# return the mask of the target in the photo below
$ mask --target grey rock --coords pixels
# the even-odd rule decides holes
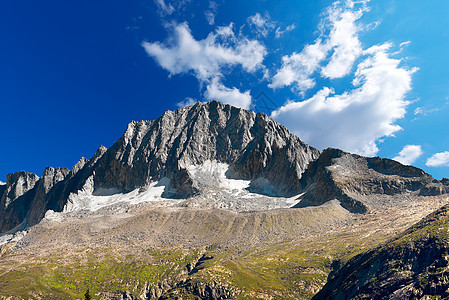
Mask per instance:
[[[83,157],[71,170],[47,168],[40,180],[37,176],[23,171],[8,175],[7,185],[0,185],[0,230],[4,233],[20,226],[30,226],[39,222],[48,210],[62,211],[71,193],[75,193],[82,189],[88,178],[93,178],[94,190],[103,189],[126,192],[139,188],[145,188],[151,182],[167,178],[170,182],[163,196],[174,198],[187,198],[212,189],[189,173],[189,167],[211,161],[229,164],[229,169],[225,176],[229,178],[251,180],[249,191],[274,196],[288,196],[304,193],[297,207],[314,206],[336,199],[348,210],[355,213],[364,213],[381,205],[375,195],[399,195],[403,193],[414,193],[418,195],[437,195],[449,192],[449,179],[438,181],[419,169],[386,159],[364,157],[347,153],[337,149],[327,149],[322,153],[304,143],[284,127],[262,113],[253,112],[212,101],[205,104],[200,103],[174,111],[168,111],[155,121],[134,121],[129,124],[125,132],[109,149],[101,145],[90,161]]]
[[[38,181],[35,195],[29,212],[27,222],[31,224],[35,224],[39,222],[44,215],[47,210],[47,195],[50,191],[57,183],[62,181],[69,175],[70,171],[65,168],[59,168],[47,167],[44,171],[42,176],[40,180]]]
[[[95,188],[116,188],[126,192],[146,185],[151,181],[166,177],[170,178],[172,186],[179,191],[180,196],[185,197],[195,194],[197,191],[193,185],[186,170],[187,166],[203,164],[207,159],[229,164],[237,173],[239,178],[252,180],[262,177],[267,179],[279,194],[293,194],[300,190],[300,179],[309,162],[317,158],[319,151],[307,145],[281,125],[270,119],[267,115],[237,108],[213,101],[205,104],[198,103],[192,106],[173,111],[168,111],[155,121],[140,121],[130,123],[123,136],[104,154],[95,170]]]
[[[33,188],[36,183],[40,178],[35,174],[24,171],[17,171],[19,172],[8,174],[7,176],[7,180],[4,193],[3,194],[1,200],[2,207],[8,207],[9,204]]]
[[[3,193],[0,202],[0,232],[7,232],[16,228],[19,230],[24,226],[24,221],[31,205],[35,192],[35,186],[39,179],[39,177],[35,174],[24,171],[19,171],[19,172],[8,174],[6,185],[2,186]]]
[[[44,170],[42,178],[37,177],[37,175],[22,171],[8,175],[9,181],[5,186],[0,186],[0,193],[4,189],[2,200],[0,204],[0,233],[13,232],[37,224],[45,215],[48,210],[61,211],[66,203],[68,196],[73,192],[80,190],[88,177],[92,175],[97,162],[106,151],[105,147],[101,146],[91,160],[87,161],[84,157],[73,167],[71,171],[65,168],[55,168],[49,167]],[[13,195],[18,196],[9,205],[5,205],[7,195]],[[16,189],[17,183],[28,180],[24,187],[33,187],[28,189],[22,188]],[[25,191],[21,195],[17,191]]]
[[[302,207],[319,205],[334,199],[338,199],[343,207],[354,213],[365,213],[372,209],[380,208],[382,204],[374,195],[387,195],[392,196],[401,194],[414,193],[418,195],[432,196],[444,194],[449,192],[449,181],[444,179],[440,181],[436,180],[430,175],[418,168],[411,166],[406,166],[393,160],[376,157],[370,158],[348,153],[338,149],[329,148],[323,151],[317,160],[311,163],[301,179],[301,185],[305,193],[301,201],[296,207]]]
[[[70,172],[70,177],[72,177],[78,173],[88,162],[89,160],[84,157],[81,157],[81,158],[74,166]]]

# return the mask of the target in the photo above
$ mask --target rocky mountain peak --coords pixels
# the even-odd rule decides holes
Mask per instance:
[[[75,175],[79,171],[86,165],[88,161],[89,160],[84,157],[80,157],[82,158],[75,164],[70,172],[70,175],[71,177]]]
[[[377,157],[366,157],[348,153],[338,149],[328,148],[322,152],[319,158],[311,164],[302,177],[301,182],[305,194],[297,207],[320,205],[332,199],[339,199],[344,207],[352,212],[361,213],[378,208],[383,205],[382,199],[376,196],[391,196],[403,194],[413,194],[430,196],[443,194],[449,192],[449,181],[439,181],[419,168],[404,165],[394,160]]]
[[[44,171],[40,181],[39,179],[39,188],[42,188],[45,194],[49,192],[49,191],[56,183],[61,181],[65,179],[66,177],[70,172],[68,169],[64,168],[59,168],[47,167]]]
[[[187,168],[192,165],[199,165],[207,161],[215,161],[228,164],[240,178],[253,180],[261,177],[266,178],[281,193],[296,193],[300,187],[299,180],[309,162],[317,158],[319,151],[307,145],[281,125],[277,123],[264,114],[248,111],[213,101],[205,104],[200,103],[174,111],[167,111],[159,118],[153,121],[135,121],[130,123],[122,137],[105,153],[95,171],[95,188],[114,188],[127,191],[146,185],[148,182],[166,177],[171,180],[171,185],[183,195],[190,195],[196,192],[189,179]],[[282,168],[284,172],[277,172],[278,168]]]
[[[36,183],[40,178],[35,174],[24,171],[19,171],[15,173],[11,173],[7,175],[6,189],[3,194],[1,201],[2,205],[6,207],[12,202],[33,188]]]
[[[105,201],[109,195],[126,198],[128,191],[140,199],[145,199],[147,190],[154,188],[147,196],[174,200],[182,198],[192,205],[210,205],[214,207],[235,207],[235,190],[251,194],[253,206],[248,206],[249,198],[238,199],[238,209],[272,207],[271,203],[284,203],[282,207],[295,207],[317,206],[332,200],[338,200],[344,208],[354,213],[364,213],[395,201],[381,197],[412,193],[418,195],[437,195],[449,192],[449,180],[437,181],[420,169],[377,157],[369,158],[330,148],[321,153],[316,149],[307,145],[281,125],[262,113],[257,113],[214,101],[203,104],[199,103],[173,111],[167,111],[158,119],[150,121],[132,121],[123,134],[109,149],[101,145],[91,159],[81,158],[70,171],[63,168],[46,168],[41,179],[35,175],[24,171],[8,175],[7,185],[0,185],[1,204],[0,209],[0,231],[5,232],[22,224],[31,225],[38,223],[49,209],[57,212],[68,211],[67,205],[74,209],[90,207],[92,202]],[[223,191],[222,201],[210,196]],[[275,201],[272,197],[284,198]]]

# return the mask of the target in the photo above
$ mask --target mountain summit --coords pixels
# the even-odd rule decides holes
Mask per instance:
[[[233,107],[214,101],[204,104],[200,103],[174,111],[167,111],[159,118],[153,121],[132,121],[123,135],[108,149],[101,147],[90,161],[83,158],[70,171],[65,169],[46,169],[41,179],[33,174],[22,172],[8,176],[9,180],[5,186],[0,187],[5,190],[0,211],[2,232],[35,224],[43,218],[47,210],[59,211],[73,209],[81,204],[78,195],[99,195],[125,193],[150,186],[153,182],[162,185],[163,192],[161,196],[167,198],[185,198],[199,194],[208,185],[220,184],[220,181],[207,184],[216,174],[232,179],[234,183],[248,182],[247,189],[255,193],[277,196],[293,196],[301,191],[300,179],[310,162],[318,158],[319,151],[307,145],[281,125],[270,119],[267,115]],[[202,179],[195,180],[194,173],[201,177],[202,165],[206,163],[214,174],[203,174]],[[83,197],[82,205],[87,205],[90,200]],[[17,205],[9,205],[11,201]]]
[[[372,209],[377,209],[391,202],[390,196],[412,193],[419,195],[438,195],[449,191],[448,181],[438,181],[419,169],[386,159],[364,157],[347,153],[337,149],[326,149],[321,153],[316,149],[307,145],[281,125],[262,113],[256,113],[213,101],[204,104],[200,103],[173,111],[167,111],[155,121],[132,121],[122,136],[108,149],[102,146],[90,160],[83,158],[70,170],[62,168],[47,168],[41,177],[24,171],[8,175],[7,185],[0,185],[0,228],[2,233],[18,230],[38,223],[49,210],[57,212],[85,209],[92,210],[123,201],[133,203],[153,201],[171,200],[171,205],[229,208],[240,210],[260,210],[274,208],[316,206],[335,199],[346,209],[354,213],[365,213]]]
[[[345,289],[339,290],[342,282],[352,296],[361,291],[370,297],[377,293],[376,285],[370,286],[371,279],[391,285],[391,291],[397,291],[404,283],[420,295],[433,294],[431,284],[422,289],[411,281],[391,280],[412,272],[419,280],[423,269],[439,265],[447,251],[438,251],[425,237],[423,246],[393,252],[389,246],[349,260],[355,255],[376,246],[448,202],[449,180],[436,180],[422,170],[388,159],[361,156],[330,148],[320,151],[306,144],[268,116],[212,101],[166,112],[155,121],[131,121],[123,135],[108,149],[101,145],[91,159],[81,158],[72,169],[47,167],[41,177],[23,170],[9,175],[6,183],[0,185],[0,297],[57,299],[80,298],[88,289],[101,299],[159,299],[189,298],[211,299],[246,298],[309,299],[325,285],[329,274],[334,274],[318,298],[339,295],[344,299]],[[407,261],[407,268],[384,279],[384,261],[390,264],[397,259]],[[414,259],[408,259],[409,253],[420,258],[427,248],[437,257],[415,268]],[[369,257],[377,257],[376,268],[364,268]],[[437,292],[446,287],[443,270],[441,274]],[[423,227],[423,237],[427,236],[427,227]]]

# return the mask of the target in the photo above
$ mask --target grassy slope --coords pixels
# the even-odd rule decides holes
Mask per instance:
[[[321,292],[317,295],[317,299],[331,298],[336,299],[344,299],[348,297],[360,299],[382,299],[393,294],[397,298],[403,299],[416,298],[441,299],[449,297],[449,206],[446,206],[431,214],[384,245],[353,258],[336,273]]]
[[[385,237],[378,235],[361,247],[347,247],[354,244],[357,236],[337,235],[313,241],[292,241],[261,247],[255,247],[244,252],[234,249],[182,249],[148,250],[139,253],[138,257],[117,255],[116,251],[106,249],[100,253],[86,249],[75,254],[68,259],[59,252],[51,253],[45,257],[29,257],[19,266],[9,265],[4,262],[10,254],[4,254],[0,277],[0,296],[16,296],[20,298],[28,298],[39,295],[58,299],[81,298],[88,287],[92,295],[99,297],[102,292],[117,293],[128,291],[136,296],[140,295],[148,283],[150,287],[167,291],[171,285],[178,294],[187,292],[173,286],[188,279],[192,282],[210,284],[214,282],[221,286],[227,286],[236,298],[245,299],[273,297],[277,299],[310,298],[324,285],[334,259],[346,259]],[[188,275],[188,263],[194,265],[203,255],[214,258],[206,260],[198,266],[199,272]],[[9,272],[5,271],[9,268],[13,268]]]
[[[146,290],[170,298],[181,295],[183,300],[193,298],[192,289],[187,288],[189,284],[204,289],[205,285],[226,291],[228,296],[239,299],[310,299],[326,282],[334,261],[346,262],[352,257],[384,242],[415,222],[432,208],[429,203],[423,202],[421,207],[384,214],[346,216],[337,206],[247,214],[234,214],[221,211],[159,211],[145,210],[121,215],[121,219],[111,221],[110,216],[100,216],[69,219],[60,223],[42,223],[32,228],[25,238],[20,251],[3,249],[0,261],[0,297],[59,299],[82,298],[88,287],[94,299],[129,292],[138,297]],[[176,240],[172,245],[162,241]]]

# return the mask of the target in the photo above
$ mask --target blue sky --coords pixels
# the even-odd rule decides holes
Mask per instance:
[[[71,168],[81,156],[91,157],[100,145],[111,146],[121,135],[131,120],[156,119],[167,109],[172,110],[195,101],[208,101],[213,99],[269,114],[311,145],[321,149],[330,146],[365,155],[387,157],[420,167],[437,178],[449,176],[449,135],[447,118],[449,111],[449,34],[449,1],[439,0],[428,2],[415,0],[327,1],[201,1],[175,0],[121,1],[58,1],[6,0],[0,2],[0,88],[2,115],[0,119],[3,136],[0,151],[0,180],[5,182],[7,173],[24,170],[41,174],[46,166]]]

